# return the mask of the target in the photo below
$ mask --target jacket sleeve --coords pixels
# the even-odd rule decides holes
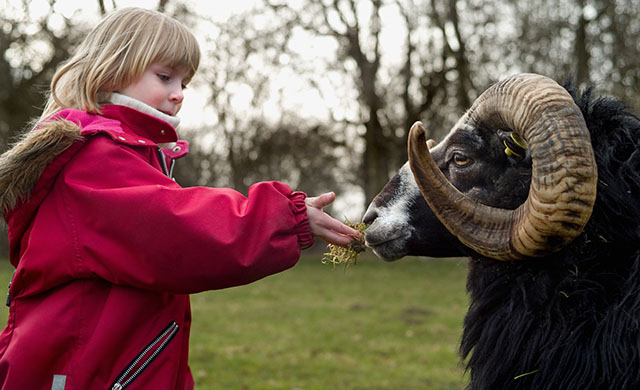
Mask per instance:
[[[56,185],[63,194],[68,229],[74,236],[75,272],[86,277],[100,277],[112,283],[177,293],[190,293],[245,284],[291,267],[298,261],[301,249],[314,244],[307,218],[304,193],[292,191],[287,185],[276,182],[257,183],[250,188],[247,197],[231,189],[202,187],[182,188],[145,160],[143,151],[114,143],[104,137],[96,137],[66,166]],[[145,153],[154,152],[150,147]]]

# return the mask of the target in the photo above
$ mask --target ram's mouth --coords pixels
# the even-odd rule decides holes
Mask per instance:
[[[365,243],[367,247],[371,249],[376,256],[386,261],[395,261],[407,255],[407,242],[410,236],[410,233],[404,230],[395,230],[371,229],[371,226],[365,233]],[[392,234],[386,234],[390,232]]]

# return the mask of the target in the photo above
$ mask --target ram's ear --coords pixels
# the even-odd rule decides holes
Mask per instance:
[[[512,131],[499,131],[498,134],[501,143],[501,147],[504,153],[510,158],[517,161],[522,161],[530,157],[529,148],[527,142],[518,134]]]

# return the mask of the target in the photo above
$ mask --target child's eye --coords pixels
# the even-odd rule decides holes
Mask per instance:
[[[168,81],[170,80],[170,76],[165,74],[160,73],[156,75],[158,76],[158,78],[163,81]]]

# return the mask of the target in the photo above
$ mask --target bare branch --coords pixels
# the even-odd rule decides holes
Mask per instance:
[[[99,8],[100,14],[102,16],[104,16],[106,13],[107,12],[105,7],[104,0],[97,0]]]
[[[457,0],[449,0],[449,11],[450,17],[458,43],[458,49],[455,53],[459,78],[458,85],[458,91],[459,105],[465,108],[471,106],[471,101],[469,97],[469,91],[473,88],[471,78],[469,67],[469,64],[466,57],[466,46],[464,41],[460,32],[457,8]]]
[[[168,0],[160,0],[157,6],[157,10],[160,12],[164,12],[166,8],[166,6],[168,2]]]

